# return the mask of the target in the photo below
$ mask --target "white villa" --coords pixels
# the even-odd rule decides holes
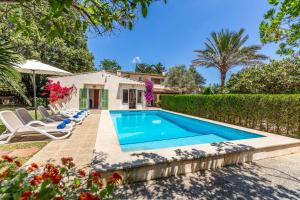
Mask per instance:
[[[68,106],[82,109],[86,108],[93,109],[144,109],[146,106],[146,104],[144,96],[145,88],[143,80],[137,80],[131,77],[125,77],[121,75],[121,72],[115,73],[104,71],[99,71],[95,72],[92,72],[49,78],[54,81],[59,81],[64,86],[70,86],[74,84],[77,89],[77,93],[70,98],[68,104]],[[170,89],[160,84],[154,84],[154,88],[155,98],[159,98],[159,94],[164,93],[177,93]],[[144,74],[144,77],[148,78],[149,74]],[[139,73],[140,78],[143,74]]]

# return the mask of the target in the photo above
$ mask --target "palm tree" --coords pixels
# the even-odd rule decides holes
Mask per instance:
[[[0,84],[5,86],[10,89],[16,91],[30,106],[31,104],[30,102],[24,93],[24,91],[22,87],[21,88],[19,84],[20,78],[20,73],[14,69],[14,65],[21,62],[22,60],[20,56],[12,50],[12,47],[6,42],[0,42]]]
[[[219,33],[213,32],[211,34],[211,38],[207,38],[205,45],[206,48],[203,50],[194,50],[197,54],[197,58],[193,62],[193,66],[200,66],[213,67],[217,68],[220,72],[221,78],[221,90],[225,89],[224,88],[226,77],[226,73],[232,68],[236,66],[245,66],[260,63],[262,60],[267,59],[267,56],[261,54],[257,54],[257,51],[261,49],[261,47],[257,45],[245,46],[244,44],[248,39],[248,35],[242,36],[245,30],[241,28],[239,32],[234,32],[227,30],[222,29]]]
[[[159,74],[164,74],[162,73],[166,71],[166,69],[163,65],[163,64],[159,62],[160,63],[156,63],[158,64],[152,66],[153,70],[154,73]]]
[[[152,66],[150,64],[142,63],[138,63],[137,65],[136,63],[135,72],[144,73],[152,73]]]

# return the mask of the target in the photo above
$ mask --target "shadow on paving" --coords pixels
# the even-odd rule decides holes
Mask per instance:
[[[150,152],[146,152],[132,153],[130,155],[133,159],[130,161],[121,162],[110,164],[107,161],[108,154],[104,152],[94,152],[93,158],[91,164],[95,170],[96,169],[99,168],[108,170],[117,169],[129,168],[133,167],[144,166],[144,165],[156,163],[156,164],[169,162],[172,161],[185,160],[202,158],[208,156],[207,152],[193,148],[191,150],[187,150],[177,149],[174,150],[175,155],[170,160],[158,154]],[[209,144],[215,147],[218,154],[225,153],[250,152],[253,150],[253,147],[246,145],[240,144],[236,144],[229,142],[220,142],[216,143]],[[250,153],[246,155],[240,155],[235,157],[233,162],[237,162],[244,159],[247,155],[247,160],[252,160],[252,154]]]
[[[284,185],[276,185],[261,175],[263,174],[258,171],[263,170],[261,166],[253,164],[247,164],[240,166],[230,166],[222,169],[211,171],[205,171],[199,172],[185,176],[167,178],[149,182],[144,182],[124,185],[119,188],[117,192],[117,196],[122,199],[130,198],[131,199],[296,199],[300,199],[300,184],[298,177],[292,177],[284,172],[280,173],[281,178],[286,179],[294,185],[299,186],[299,189],[292,189]]]
[[[283,165],[278,169],[266,166],[262,166],[254,163],[253,164],[235,165],[225,167],[221,169],[201,171],[196,173],[192,173],[184,176],[179,176],[161,179],[154,181],[126,184],[119,187],[116,194],[118,198],[123,199],[265,199],[269,200],[278,199],[300,199],[300,184],[299,177],[291,175]],[[95,170],[99,167],[103,169],[112,170],[113,167],[116,170],[129,167],[138,166],[148,163],[161,163],[168,162],[168,159],[160,155],[149,152],[132,153],[133,160],[120,163],[108,164],[107,159],[108,155],[103,152],[98,152],[94,154],[92,165]],[[245,145],[226,142],[220,143],[213,143],[210,145],[215,147],[218,153],[223,153],[248,152],[250,153],[234,159],[240,160],[247,155],[251,161],[253,147]],[[204,151],[196,149],[187,150],[178,149],[174,150],[175,156],[170,160],[200,158],[208,155]],[[278,161],[270,159],[268,162],[278,162]],[[291,166],[297,171],[297,166]],[[286,166],[294,163],[288,162]]]

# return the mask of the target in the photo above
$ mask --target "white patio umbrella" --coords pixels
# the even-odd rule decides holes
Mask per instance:
[[[70,75],[71,73],[61,69],[43,63],[36,60],[26,60],[25,63],[19,64],[16,65],[16,70],[22,73],[25,73],[32,74],[32,78],[34,94],[34,99],[35,115],[35,119],[37,119],[37,112],[36,93],[36,85],[35,76],[36,74],[53,75]]]

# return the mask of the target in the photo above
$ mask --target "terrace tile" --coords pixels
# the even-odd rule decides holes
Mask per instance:
[[[49,143],[29,160],[25,165],[35,162],[39,164],[43,164],[51,160],[56,164],[60,164],[60,158],[68,156],[73,157],[75,162],[77,166],[82,166],[90,164],[93,154],[100,117],[100,111],[93,111],[82,124],[77,126],[73,131],[73,133],[68,139],[62,140],[52,141]]]

